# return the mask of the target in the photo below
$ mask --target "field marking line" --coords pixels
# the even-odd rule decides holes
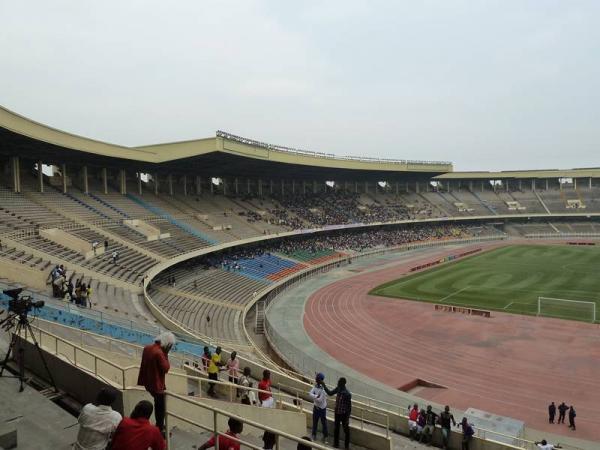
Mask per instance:
[[[514,301],[512,302],[511,302],[504,307],[503,310],[505,310],[509,308],[509,307],[515,303]]]
[[[450,294],[446,296],[439,300],[438,301],[439,303],[443,302],[453,296],[469,288],[471,286],[467,286]]]

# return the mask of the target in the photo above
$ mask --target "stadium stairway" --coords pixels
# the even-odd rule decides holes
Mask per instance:
[[[218,242],[213,239],[205,234],[197,230],[188,224],[180,221],[172,216],[162,209],[148,203],[136,196],[130,193],[126,194],[127,197],[146,209],[159,216],[163,217],[172,224],[183,230],[188,233],[200,239],[213,245],[218,244]]]
[[[126,218],[129,219],[131,218],[126,212],[117,207],[113,205],[96,195],[90,192],[89,196],[98,202],[116,212]]]
[[[475,190],[471,191],[468,192],[470,192],[478,199],[480,203],[484,205],[492,214],[497,215],[498,215],[498,213],[496,209],[487,201],[483,199],[477,194]]]

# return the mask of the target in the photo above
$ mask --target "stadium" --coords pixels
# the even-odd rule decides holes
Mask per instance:
[[[2,290],[18,289],[46,305],[30,308],[31,328],[45,358],[40,358],[31,335],[16,333],[19,349],[5,366],[14,372],[22,359],[30,382],[23,395],[6,386],[1,389],[4,404],[32,403],[39,414],[56,416],[56,432],[44,434],[45,446],[27,448],[68,448],[76,439],[76,406],[92,402],[103,386],[119,391],[115,409],[127,414],[140,399],[152,399],[137,382],[142,348],[167,329],[175,333],[178,343],[169,355],[166,400],[167,443],[170,449],[189,448],[198,436],[226,429],[229,416],[244,422],[243,448],[260,448],[264,430],[277,434],[279,448],[294,448],[309,432],[313,409],[309,392],[318,371],[332,388],[343,375],[353,395],[350,425],[352,449],[425,448],[409,438],[409,406],[430,404],[437,413],[448,404],[456,418],[467,417],[475,429],[471,449],[530,449],[545,435],[569,449],[594,449],[600,439],[598,335],[600,211],[600,169],[456,172],[451,162],[345,157],[271,144],[221,131],[205,139],[137,147],[125,147],[70,134],[0,108],[0,269]],[[237,380],[222,373],[211,388],[203,358],[204,347],[223,349],[224,361],[235,351],[241,368],[250,367],[255,387],[265,369],[270,369],[275,409],[240,404]],[[547,422],[549,401],[577,407],[577,434]],[[1,439],[27,439],[27,431],[7,421],[1,430]],[[461,448],[462,431],[452,428],[449,448]],[[10,295],[2,294],[0,308],[11,312]],[[441,428],[434,427],[433,444],[442,445]],[[305,444],[318,449],[330,448],[319,439]],[[335,396],[327,404],[332,423]]]

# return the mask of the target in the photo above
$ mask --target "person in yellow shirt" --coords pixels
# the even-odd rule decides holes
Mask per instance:
[[[218,374],[221,369],[224,365],[221,359],[221,347],[217,347],[212,355],[207,369],[209,381],[210,380],[218,381]],[[209,383],[209,387],[207,393],[210,396],[215,397],[215,383]]]

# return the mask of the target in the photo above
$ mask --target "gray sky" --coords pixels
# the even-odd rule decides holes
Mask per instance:
[[[162,1],[0,0],[0,104],[18,113],[63,130],[125,145],[139,145],[212,136],[219,129],[277,144],[341,154],[454,161],[455,170],[600,167],[600,1],[494,1],[379,1],[329,0],[325,1],[193,0]]]

